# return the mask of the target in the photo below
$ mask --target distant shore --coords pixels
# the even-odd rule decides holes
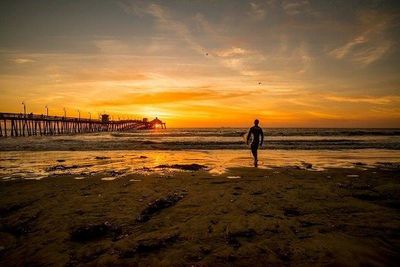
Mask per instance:
[[[36,266],[49,265],[68,266],[99,265],[114,266],[149,265],[178,266],[196,264],[200,266],[244,266],[287,265],[298,266],[323,265],[358,266],[362,265],[395,266],[399,257],[400,199],[399,166],[389,164],[378,168],[329,169],[315,172],[292,167],[284,167],[268,169],[232,168],[220,175],[213,175],[195,165],[187,165],[190,171],[173,171],[164,175],[156,173],[147,175],[131,174],[109,181],[110,173],[98,173],[89,177],[80,175],[55,175],[39,180],[4,180],[0,182],[0,266]]]

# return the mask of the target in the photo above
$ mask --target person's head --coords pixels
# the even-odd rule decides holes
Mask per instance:
[[[259,120],[257,119],[255,119],[254,124],[256,126],[258,126],[259,122]]]

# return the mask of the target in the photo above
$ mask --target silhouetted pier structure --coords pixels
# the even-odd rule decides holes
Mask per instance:
[[[109,115],[103,113],[101,120],[93,119],[69,117],[40,115],[36,114],[6,113],[0,113],[0,137],[15,136],[35,136],[58,135],[62,135],[97,132],[111,132],[159,128],[166,129],[166,124],[157,118],[151,121],[146,118],[142,120],[109,120]]]

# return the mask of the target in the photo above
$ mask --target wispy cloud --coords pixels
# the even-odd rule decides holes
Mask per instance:
[[[300,58],[299,59],[299,62],[301,62],[300,67],[301,67],[299,71],[296,73],[301,74],[306,73],[309,69],[313,60],[312,56],[310,54],[307,49],[305,44],[303,42],[298,48],[296,51],[296,57]]]
[[[247,92],[219,92],[205,88],[195,88],[197,89],[182,91],[181,90],[175,91],[167,91],[148,93],[143,93],[139,92],[135,93],[129,93],[113,99],[104,100],[95,102],[94,106],[118,106],[133,105],[137,104],[141,105],[164,104],[168,104],[180,102],[193,101],[208,101],[214,99],[225,99],[245,96],[250,94]]]
[[[129,46],[125,43],[120,40],[114,39],[97,39],[99,40],[94,40],[94,44],[97,49],[102,53],[117,54],[127,54],[129,51]]]
[[[136,2],[121,1],[120,4],[125,12],[131,13],[137,15],[143,16],[144,15],[151,15],[157,20],[159,28],[172,32],[187,43],[191,48],[199,53],[204,53],[204,47],[199,44],[192,36],[188,27],[183,23],[173,18],[170,14],[167,8],[155,3],[148,3],[145,1],[134,1]]]
[[[229,57],[242,56],[252,54],[252,52],[248,50],[238,47],[233,47],[231,48],[225,49],[216,51],[216,55],[220,57]]]
[[[308,111],[304,112],[314,117],[324,119],[343,119],[342,115],[338,115],[330,113],[321,112],[315,111]]]
[[[331,51],[328,53],[338,59],[342,59],[345,56],[349,54],[354,47],[360,44],[363,44],[367,42],[367,39],[363,36],[357,36],[357,37],[347,43],[346,44]]]
[[[35,60],[27,58],[17,58],[13,60],[14,63],[19,64],[23,64],[35,62]]]
[[[266,15],[266,11],[265,9],[260,3],[250,2],[250,7],[249,14],[251,18],[259,21],[264,19]]]
[[[370,64],[379,60],[389,53],[394,43],[388,33],[388,29],[393,26],[392,22],[398,17],[397,15],[387,14],[381,14],[377,12],[365,11],[366,12],[361,12],[358,18],[360,25],[359,27],[361,32],[345,44],[334,49],[329,52],[329,55],[337,59],[348,59],[357,64],[363,66],[367,66]]]
[[[307,8],[309,5],[309,1],[305,0],[301,0],[295,1],[291,0],[287,0],[282,2],[282,7],[287,14],[290,15],[297,15],[302,13],[308,10]]]
[[[336,96],[326,96],[325,99],[332,101],[338,102],[357,103],[365,103],[377,105],[386,105],[391,103],[398,102],[400,101],[400,96],[389,96],[375,97],[369,96],[371,97],[365,96]]]
[[[366,66],[376,61],[377,61],[383,57],[389,52],[392,47],[393,43],[390,41],[382,41],[380,45],[367,47],[358,51],[353,54],[353,61],[359,63],[364,66]]]

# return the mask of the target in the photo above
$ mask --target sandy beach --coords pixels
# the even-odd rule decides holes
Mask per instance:
[[[399,164],[383,164],[373,167],[366,167],[357,163],[353,168],[326,169],[322,171],[311,171],[304,167],[278,167],[267,169],[243,168],[230,168],[222,174],[212,174],[199,164],[183,165],[159,166],[168,171],[164,173],[130,174],[111,180],[111,172],[100,172],[93,175],[55,174],[39,180],[16,179],[0,181],[0,266],[211,266],[392,266],[396,266],[400,253],[399,232],[400,224],[399,203],[400,199]]]

